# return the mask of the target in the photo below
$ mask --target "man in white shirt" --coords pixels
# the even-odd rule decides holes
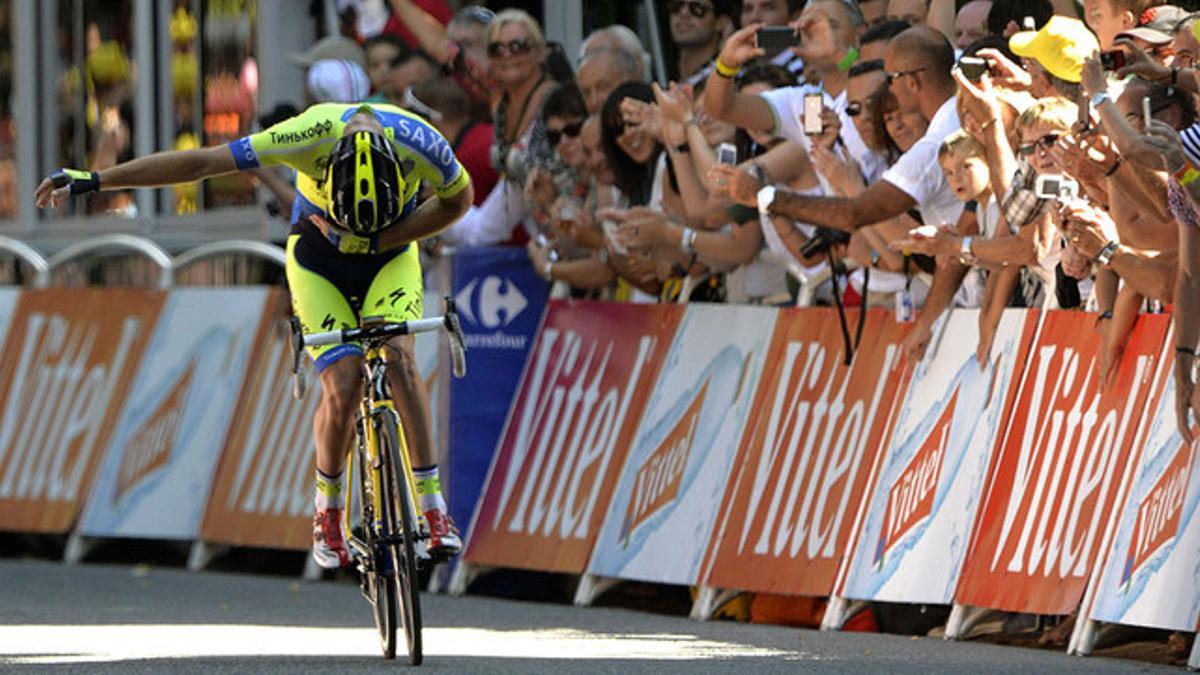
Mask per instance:
[[[855,198],[811,197],[769,187],[760,191],[757,202],[760,209],[769,213],[806,221],[824,227],[850,231],[894,217],[915,207],[919,210],[925,225],[955,225],[964,208],[950,188],[937,161],[937,152],[944,138],[960,127],[955,106],[956,84],[950,73],[954,65],[954,49],[943,35],[927,27],[913,27],[898,35],[889,45],[885,58],[885,67],[892,92],[896,97],[902,110],[919,111],[931,120],[927,132],[876,182]]]
[[[742,94],[734,91],[731,73],[764,52],[755,45],[755,32],[761,25],[752,23],[730,36],[722,49],[704,92],[704,102],[707,113],[715,118],[740,127],[774,135],[797,143],[807,150],[812,140],[803,131],[804,97],[811,93],[823,93],[825,105],[838,113],[841,118],[841,138],[849,155],[857,162],[866,176],[875,177],[883,170],[884,156],[870,149],[862,140],[850,116],[846,114],[846,94],[847,72],[853,63],[853,51],[858,45],[857,29],[863,20],[856,7],[841,0],[815,0],[808,4],[792,27],[801,35],[801,46],[796,50],[807,65],[806,74],[819,83],[772,90],[759,95]]]

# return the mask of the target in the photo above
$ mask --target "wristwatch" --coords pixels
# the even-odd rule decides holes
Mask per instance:
[[[966,236],[961,239],[959,255],[959,262],[965,265],[973,265],[976,261],[976,259],[972,252],[971,245],[974,237]]]
[[[1115,241],[1108,241],[1096,256],[1096,261],[1105,266],[1109,265],[1113,256],[1119,247],[1119,243]]]
[[[776,186],[769,185],[760,189],[757,194],[757,205],[760,213],[769,213],[776,196]]]
[[[1104,90],[1093,95],[1090,100],[1091,107],[1095,109],[1106,101],[1110,100],[1109,94]]]

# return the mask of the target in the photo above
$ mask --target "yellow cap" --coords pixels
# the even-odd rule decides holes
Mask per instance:
[[[1082,64],[1100,48],[1095,35],[1079,20],[1055,15],[1038,31],[1025,31],[1014,34],[1010,39],[1010,48],[1016,55],[1033,59],[1053,75],[1068,82],[1080,83]]]

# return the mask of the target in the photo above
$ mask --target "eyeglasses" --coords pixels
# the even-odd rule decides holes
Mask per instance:
[[[686,8],[693,17],[701,19],[713,11],[713,6],[693,0],[672,0],[666,4],[668,14],[672,15],[677,13],[682,9]]]
[[[501,57],[509,55],[518,55],[528,53],[532,48],[532,44],[528,38],[521,38],[512,40],[508,42],[493,42],[488,45],[487,52],[490,57]]]
[[[547,129],[546,133],[546,137],[551,147],[556,147],[560,142],[564,136],[573,138],[578,137],[585,122],[581,120],[567,125],[560,130],[552,129]]]
[[[1056,144],[1060,137],[1060,134],[1052,133],[1044,136],[1031,142],[1018,145],[1018,153],[1022,155],[1033,155],[1039,147],[1043,150],[1048,150]]]
[[[909,76],[926,69],[926,66],[905,71],[885,72],[886,81],[889,86],[893,81],[903,76]]]

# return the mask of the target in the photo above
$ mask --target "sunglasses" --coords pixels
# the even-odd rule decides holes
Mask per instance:
[[[487,50],[488,55],[492,57],[501,57],[509,55],[519,55],[527,53],[532,50],[532,44],[528,38],[521,38],[512,40],[508,42],[494,42],[489,44]]]
[[[850,101],[845,108],[845,114],[851,117],[856,117],[864,112],[864,103],[856,101]]]
[[[1039,147],[1044,150],[1048,150],[1056,144],[1060,137],[1060,134],[1052,133],[1044,136],[1031,142],[1018,145],[1018,153],[1022,155],[1033,155]]]
[[[893,81],[903,76],[909,76],[926,69],[925,67],[921,67],[905,71],[885,72],[886,83],[889,85],[893,83]]]
[[[557,146],[564,136],[573,138],[578,137],[584,124],[584,121],[579,121],[566,125],[561,130],[551,129],[547,129],[546,133],[546,137],[551,147]]]
[[[693,0],[672,0],[666,4],[668,14],[672,15],[677,13],[682,9],[686,8],[691,15],[696,18],[702,18],[713,11],[713,6]]]

